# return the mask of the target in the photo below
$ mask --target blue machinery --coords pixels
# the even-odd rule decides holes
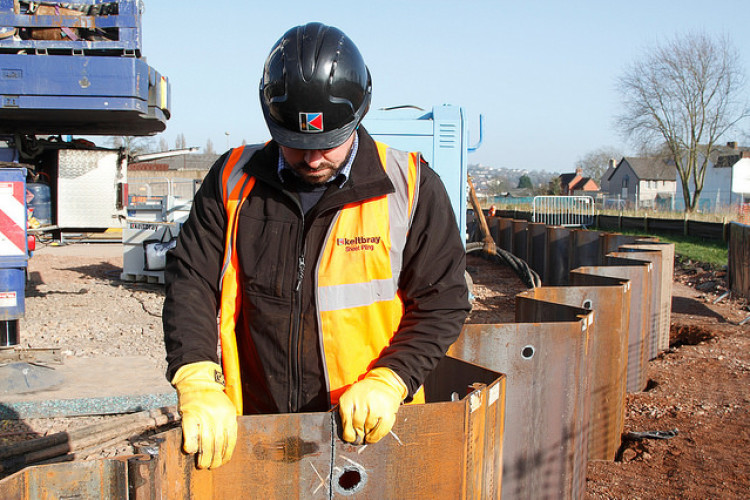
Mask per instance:
[[[4,233],[27,230],[26,199],[35,199],[34,187],[44,187],[45,203],[36,207],[35,216],[44,213],[41,222],[56,228],[109,228],[125,207],[127,162],[121,151],[98,148],[87,141],[63,139],[65,135],[95,135],[140,136],[162,132],[170,115],[169,81],[142,59],[141,32],[141,2],[137,0],[80,0],[64,3],[0,0],[0,165],[5,176],[12,171],[24,171],[19,180],[14,177],[13,186],[22,184],[26,193],[0,197],[0,213],[12,212],[23,219],[0,228]],[[0,319],[14,321],[23,316],[23,286],[10,285],[18,280],[0,279]],[[0,244],[0,263],[17,262],[15,246]],[[3,339],[3,345],[15,345],[19,340],[16,333]],[[3,266],[8,269],[25,268],[25,256],[23,265]],[[102,217],[94,222],[91,215],[98,213]],[[36,138],[40,135],[54,136],[49,138]],[[20,252],[28,256],[28,247]]]
[[[79,10],[64,9],[60,14],[37,7],[36,13],[15,12],[14,0],[0,0],[0,134],[147,135],[163,131],[169,116],[169,81],[141,59],[141,19],[138,2],[134,0],[78,0]],[[21,7],[29,2],[20,2]]]
[[[420,151],[433,169],[440,175],[450,198],[461,233],[465,234],[466,222],[467,177],[468,171],[467,155],[480,145],[469,146],[468,130],[463,108],[451,105],[441,105],[427,111],[414,107],[406,107],[372,110],[368,113],[363,121],[363,125],[373,137],[395,148],[411,151]],[[480,144],[482,130],[480,119]]]

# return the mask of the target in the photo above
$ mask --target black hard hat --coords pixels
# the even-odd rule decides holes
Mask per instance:
[[[288,30],[277,42],[266,59],[260,86],[260,100],[266,122],[274,140],[284,146],[300,149],[329,149],[340,145],[352,134],[368,110],[371,98],[371,79],[369,71],[359,51],[353,42],[339,29],[318,23],[311,23]]]

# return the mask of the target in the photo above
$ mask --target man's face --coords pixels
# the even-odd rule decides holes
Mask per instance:
[[[323,184],[330,180],[336,175],[343,165],[347,158],[354,139],[353,133],[345,142],[338,146],[330,149],[320,150],[314,149],[310,150],[304,149],[298,149],[281,146],[279,146],[285,160],[291,169],[305,182],[312,185],[318,185]]]

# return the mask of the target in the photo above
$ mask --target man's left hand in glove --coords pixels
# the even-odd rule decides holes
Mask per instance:
[[[355,383],[344,392],[339,400],[339,410],[343,427],[343,440],[356,444],[377,442],[390,432],[395,422],[396,415],[400,405],[408,393],[407,387],[401,378],[389,368],[379,367],[372,370],[361,380]]]

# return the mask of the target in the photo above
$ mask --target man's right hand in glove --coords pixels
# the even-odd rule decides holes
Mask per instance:
[[[221,368],[218,364],[208,361],[203,361],[185,365],[178,369],[171,383],[176,388],[178,396],[178,407],[182,416],[183,448],[186,453],[197,453],[197,468],[216,468],[228,462],[232,455],[237,439],[237,419],[236,408],[224,391],[223,377]]]

